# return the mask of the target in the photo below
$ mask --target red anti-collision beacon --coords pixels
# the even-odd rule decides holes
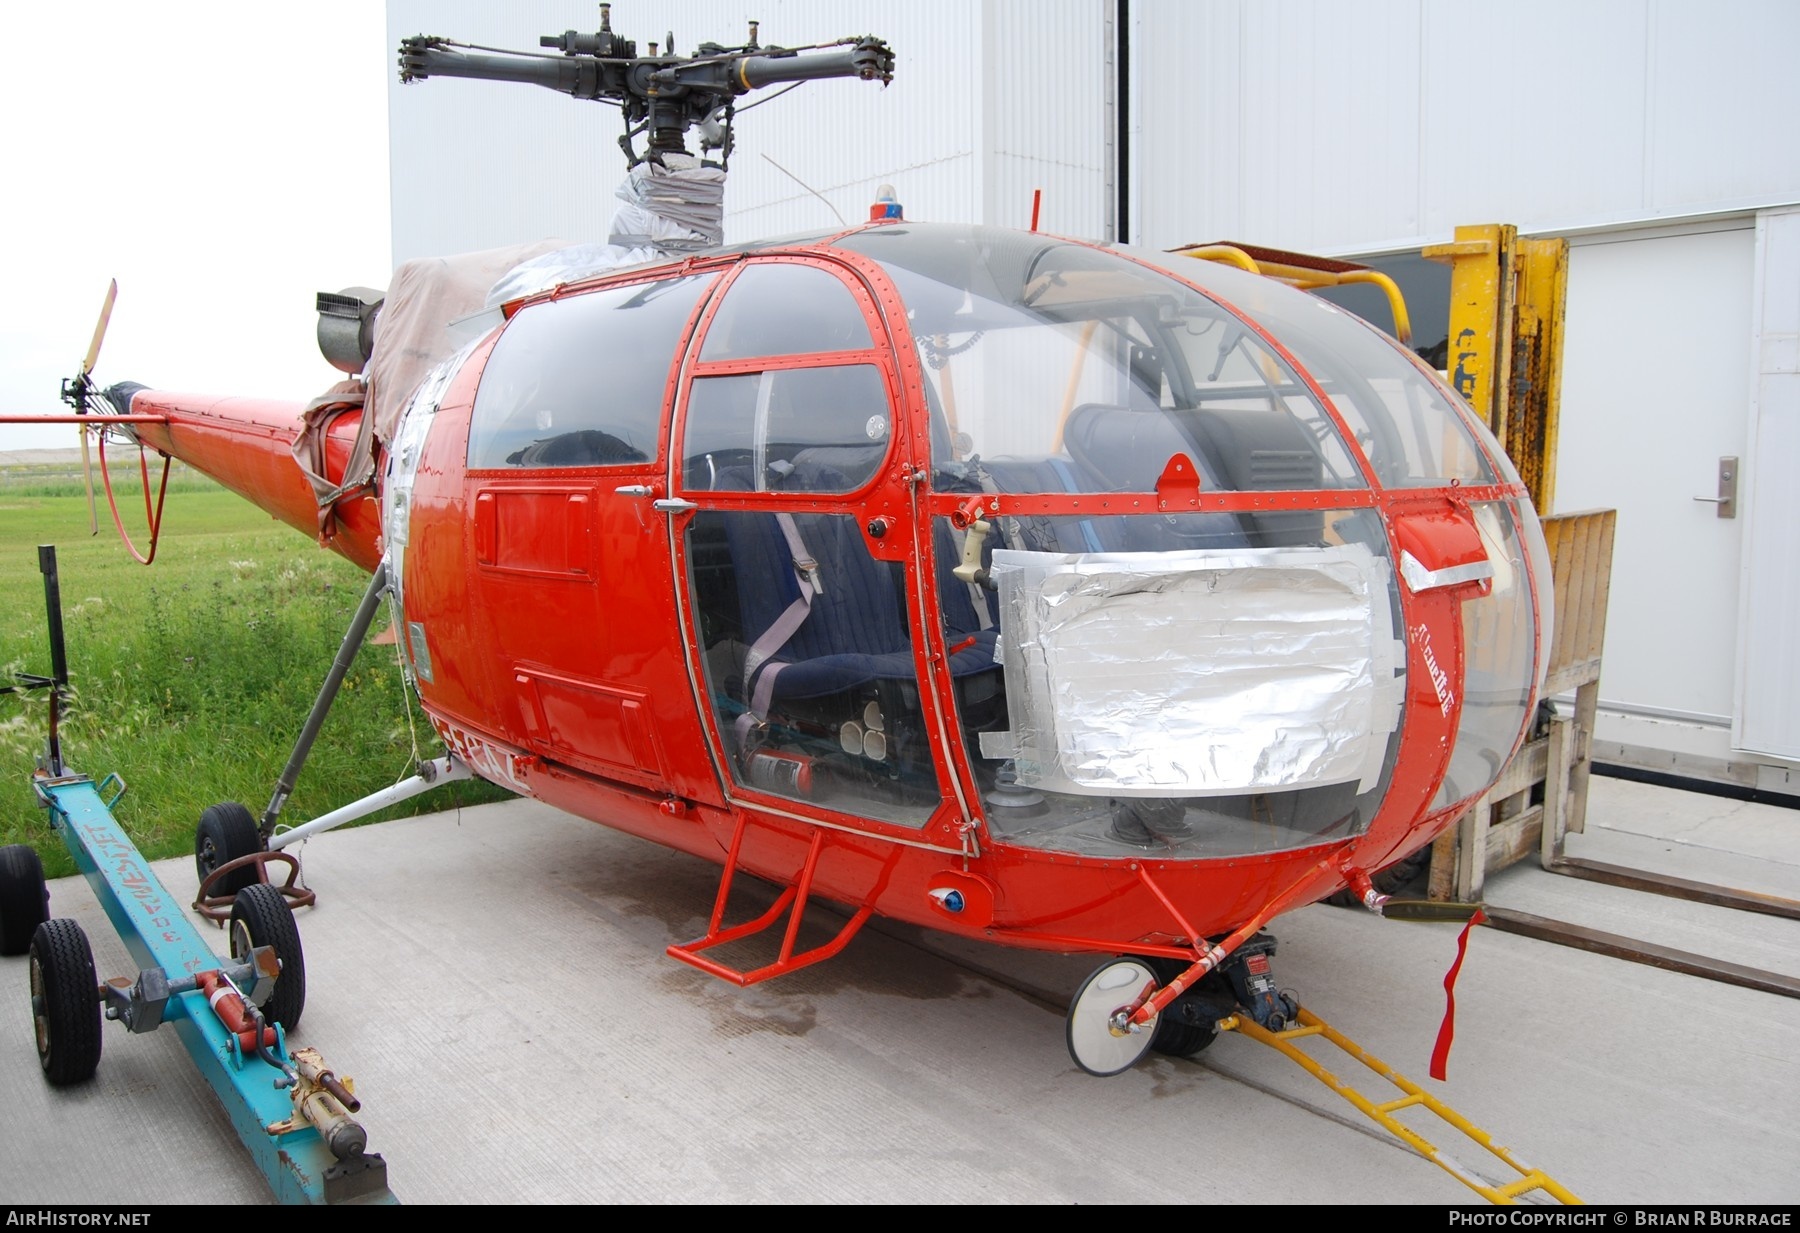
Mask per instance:
[[[904,215],[893,186],[884,184],[878,188],[876,200],[870,207],[869,218],[870,222],[889,221],[903,221]]]

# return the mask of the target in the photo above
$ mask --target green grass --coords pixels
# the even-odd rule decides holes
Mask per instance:
[[[61,731],[65,766],[98,779],[116,771],[130,787],[114,812],[134,841],[152,860],[191,852],[199,812],[219,800],[241,800],[260,816],[368,581],[357,568],[199,476],[169,494],[157,558],[148,569],[135,563],[119,542],[101,498],[99,536],[91,536],[80,482],[46,480],[40,496],[25,482],[0,485],[0,662],[9,685],[18,671],[48,675],[50,664],[37,545],[56,544],[72,695]],[[410,709],[394,646],[362,646],[282,817],[298,824],[409,775],[415,754],[428,757],[442,752],[414,699]],[[23,842],[36,847],[51,878],[75,871],[28,784],[44,742],[45,693],[0,695],[0,844]],[[505,798],[504,791],[479,782],[447,786],[375,815],[377,819]],[[120,491],[120,513],[141,550],[146,539],[141,495],[131,504]]]
[[[80,462],[0,465],[0,501],[26,496],[83,496],[85,501],[86,482]],[[122,462],[110,457],[107,471],[123,517],[142,516],[142,474],[134,455],[132,461]],[[219,491],[219,486],[208,477],[179,462],[171,462],[166,492]],[[109,523],[103,477],[96,458],[91,473],[98,517]],[[150,488],[153,498],[162,484],[162,464],[158,460],[149,467]],[[128,506],[123,499],[128,495],[134,499]]]

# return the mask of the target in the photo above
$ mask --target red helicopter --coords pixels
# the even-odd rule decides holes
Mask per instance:
[[[1083,1070],[1117,1074],[1150,1050],[1191,1056],[1231,1013],[1277,1029],[1298,1012],[1270,975],[1273,917],[1345,890],[1379,911],[1373,875],[1423,848],[1494,782],[1522,740],[1540,697],[1550,633],[1549,565],[1536,513],[1502,449],[1443,380],[1395,341],[1326,301],[1257,275],[1175,254],[988,227],[910,222],[886,199],[867,224],[749,245],[717,246],[722,169],[686,155],[687,134],[729,156],[733,99],[764,85],[839,76],[887,81],[893,57],[878,39],[796,50],[709,44],[693,57],[641,56],[604,21],[601,32],[546,37],[542,56],[472,50],[424,36],[401,46],[403,79],[455,76],[527,82],[621,105],[647,225],[619,227],[607,252],[509,250],[404,266],[387,292],[321,296],[321,347],[353,379],[311,406],[91,384],[86,367],[64,390],[87,423],[201,470],[373,574],[357,619],[264,814],[230,803],[205,811],[196,844],[204,895],[258,875],[238,862],[470,772],[581,816],[722,864],[709,930],[670,955],[744,985],[836,955],[875,914],[1009,946],[1108,956],[1072,999],[1067,1043]],[[340,679],[386,598],[420,703],[450,752],[406,784],[291,830],[277,820]],[[726,911],[739,873],[783,887],[772,908],[733,924]],[[775,959],[748,970],[715,959],[715,948],[768,931],[781,935]],[[801,915],[817,899],[849,911],[830,942],[798,951]]]

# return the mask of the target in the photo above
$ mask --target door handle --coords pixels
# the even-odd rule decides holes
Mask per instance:
[[[1696,496],[1691,499],[1699,502],[1716,504],[1716,517],[1722,519],[1735,519],[1739,465],[1737,456],[1728,456],[1719,458],[1717,497]]]
[[[614,490],[617,495],[632,497],[645,497],[652,496],[655,490],[652,486],[641,484],[618,485]]]
[[[699,508],[697,503],[680,498],[662,498],[653,502],[653,508],[660,512],[668,514],[675,514],[687,512]]]

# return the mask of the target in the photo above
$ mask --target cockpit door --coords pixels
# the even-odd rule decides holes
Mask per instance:
[[[688,509],[675,527],[678,579],[713,749],[737,796],[763,797],[831,819],[950,836],[959,813],[946,803],[947,774],[938,701],[922,683],[920,645],[941,650],[941,631],[922,614],[919,588],[922,551],[907,478],[926,450],[905,421],[891,350],[868,293],[848,271],[825,259],[797,257],[750,262],[741,268],[710,314],[685,384],[672,457],[671,494]]]
[[[492,713],[508,738],[549,761],[641,789],[721,805],[720,784],[704,748],[676,618],[666,519],[654,506],[663,491],[668,408],[687,341],[718,276],[703,274],[630,284],[544,300],[519,308],[496,344],[480,382],[471,424],[466,498],[471,515],[470,620],[486,622]]]

